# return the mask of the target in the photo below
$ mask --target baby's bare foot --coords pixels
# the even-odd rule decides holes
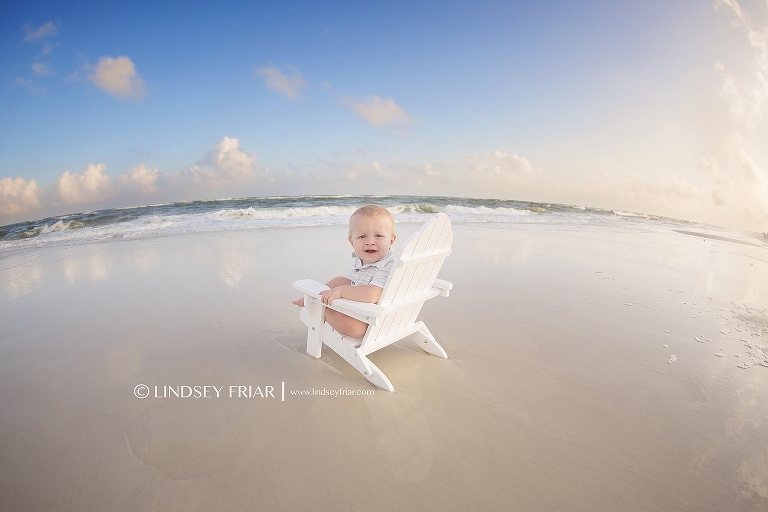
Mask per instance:
[[[304,299],[302,296],[302,298],[292,301],[292,303],[300,307],[304,307]]]

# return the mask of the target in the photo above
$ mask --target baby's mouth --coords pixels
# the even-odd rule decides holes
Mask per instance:
[[[367,253],[374,253],[378,251],[374,249],[373,249],[369,249],[364,251]]]

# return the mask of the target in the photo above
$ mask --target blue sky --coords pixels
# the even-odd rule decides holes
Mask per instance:
[[[235,2],[193,7],[181,2],[131,2],[121,6],[94,2],[4,2],[0,8],[0,223],[111,206],[246,195],[381,193],[468,195],[568,203],[662,214],[747,229],[768,230],[768,138],[763,111],[768,107],[768,8],[763,1],[663,2],[376,2],[277,3]]]

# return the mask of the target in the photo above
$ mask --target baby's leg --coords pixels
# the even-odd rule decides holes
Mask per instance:
[[[326,307],[325,314],[325,321],[338,332],[341,334],[358,338],[362,338],[365,334],[368,327],[366,323]]]
[[[337,276],[330,280],[326,285],[330,288],[334,288],[338,286],[347,285],[351,284],[351,280],[345,277]],[[304,307],[304,298],[303,297],[291,302],[300,307]]]

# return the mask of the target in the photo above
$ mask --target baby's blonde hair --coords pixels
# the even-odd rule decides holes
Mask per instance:
[[[394,216],[387,209],[377,205],[370,204],[361,207],[356,210],[350,217],[350,226],[349,230],[351,236],[351,222],[354,217],[358,215],[369,217],[384,216],[388,217],[390,221],[392,229],[392,234],[395,234],[394,223]]]

